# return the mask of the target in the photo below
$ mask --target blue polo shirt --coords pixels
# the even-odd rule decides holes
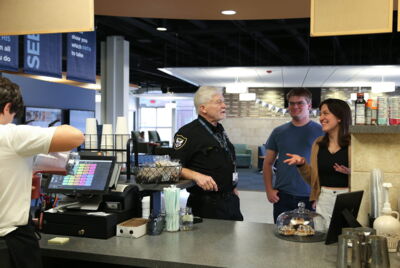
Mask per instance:
[[[311,147],[315,139],[320,136],[324,135],[321,125],[313,121],[311,121],[303,126],[298,127],[293,125],[292,122],[286,123],[274,129],[266,143],[266,148],[277,153],[277,159],[275,165],[277,169],[276,174],[276,179],[273,188],[291,195],[298,196],[309,196],[310,192],[310,187],[302,178],[298,171],[296,166],[290,166],[282,161],[289,158],[286,153],[296,154],[305,157],[308,163],[310,162]]]

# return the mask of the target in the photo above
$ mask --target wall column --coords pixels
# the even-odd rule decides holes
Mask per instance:
[[[124,116],[128,118],[129,96],[129,42],[124,40],[123,36],[108,36],[106,42],[101,42],[101,86],[102,90],[101,99],[101,123],[112,124],[115,129],[117,115],[118,116]]]

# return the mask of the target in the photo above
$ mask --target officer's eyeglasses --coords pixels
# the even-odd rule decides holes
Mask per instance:
[[[296,106],[296,105],[301,107],[307,104],[306,102],[300,101],[298,102],[289,102],[289,106],[293,106],[292,107]]]

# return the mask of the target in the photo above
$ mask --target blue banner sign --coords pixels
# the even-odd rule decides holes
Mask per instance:
[[[77,32],[75,33],[68,33],[67,40],[67,79],[82,82],[92,83],[96,83],[96,32]]]
[[[20,36],[0,36],[0,70],[3,70],[18,71],[18,63],[19,65],[18,55],[19,51],[18,46],[18,37]]]
[[[61,44],[62,36],[61,34],[33,34],[31,35],[26,35],[24,41],[25,45],[24,66],[24,72],[32,74],[62,78],[62,48]]]

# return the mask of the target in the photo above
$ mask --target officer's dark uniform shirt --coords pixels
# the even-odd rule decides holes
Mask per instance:
[[[224,135],[224,129],[222,125],[218,123],[215,127],[200,115],[199,118],[184,126],[175,134],[174,141],[174,150],[172,156],[173,159],[179,159],[184,167],[189,169],[212,177],[218,186],[218,192],[232,192],[233,188],[232,176],[235,169],[234,165],[235,157],[235,153],[233,145],[225,135],[229,152],[222,147],[212,134],[208,132],[206,128],[198,121],[201,120],[217,135]],[[196,185],[187,190],[191,193],[199,193],[203,191],[201,188]]]

